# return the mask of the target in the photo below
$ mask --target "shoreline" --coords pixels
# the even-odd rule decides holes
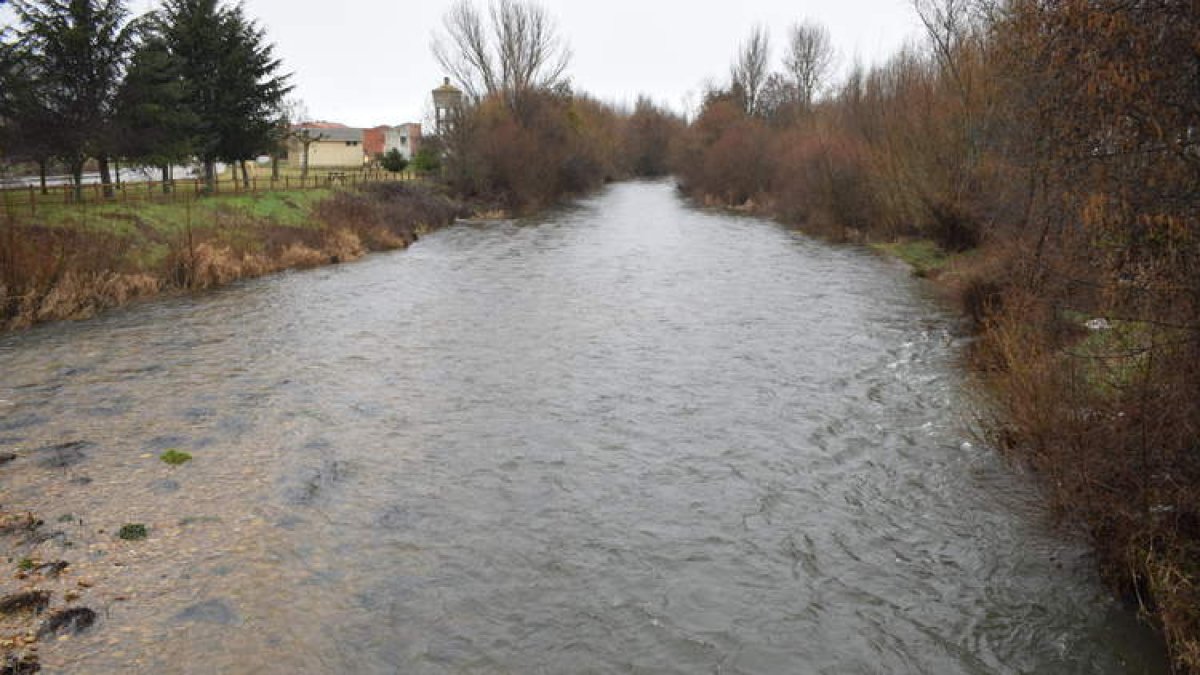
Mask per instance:
[[[471,209],[427,185],[378,182],[353,189],[263,192],[251,195],[213,196],[193,204],[118,204],[51,210],[38,218],[18,220],[11,214],[0,222],[0,260],[9,268],[0,278],[0,334],[54,321],[88,319],[106,310],[152,299],[203,290],[278,272],[354,261],[369,253],[408,248],[424,234],[470,214]]]
[[[1057,520],[1083,536],[1096,559],[1096,570],[1112,598],[1137,615],[1161,640],[1168,655],[1178,663],[1200,662],[1200,627],[1188,616],[1200,610],[1200,596],[1190,583],[1187,564],[1200,544],[1185,542],[1175,545],[1181,549],[1164,553],[1152,537],[1125,543],[1128,548],[1119,550],[1090,527],[1090,520],[1077,516],[1047,482],[1051,478],[1037,465],[1035,451],[1006,436],[1009,432],[999,417],[992,415],[980,419],[980,432],[1003,460],[1031,470],[1032,483],[1043,493],[1043,501]],[[680,187],[681,195],[701,206],[762,218],[831,243],[858,245],[903,264],[912,275],[927,282],[931,291],[945,299],[976,338],[961,363],[980,399],[992,406],[1004,385],[1004,371],[995,364],[995,342],[1008,339],[1013,326],[993,323],[991,313],[1008,301],[1006,289],[991,282],[1004,253],[990,250],[985,243],[962,252],[947,252],[928,238],[899,237],[892,241],[873,241],[866,232],[840,227],[837,232],[788,221],[770,207],[753,202],[731,206],[710,195],[694,195]],[[1087,340],[1112,329],[1105,317],[1074,316],[1075,330]]]

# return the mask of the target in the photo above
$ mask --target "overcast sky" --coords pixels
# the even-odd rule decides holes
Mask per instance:
[[[857,57],[868,64],[882,60],[919,34],[909,0],[735,0],[720,3],[691,0],[542,0],[575,54],[569,71],[575,88],[613,102],[632,102],[641,92],[678,110],[697,103],[705,81],[725,79],[732,56],[755,24],[767,25],[773,37],[774,65],[777,69],[788,25],[808,18],[827,25],[844,66]],[[343,0],[339,2],[317,2],[310,0],[245,0],[246,12],[266,28],[288,70],[294,73],[295,95],[304,101],[312,117],[361,127],[424,120],[429,113],[429,91],[441,82],[442,73],[430,53],[430,40],[452,0]],[[137,14],[157,5],[154,0],[127,0]]]

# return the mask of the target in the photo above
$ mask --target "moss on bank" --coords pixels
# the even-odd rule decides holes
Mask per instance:
[[[941,249],[935,242],[925,239],[906,239],[889,243],[871,243],[872,248],[885,254],[898,258],[912,267],[914,275],[920,277],[935,277],[943,271],[952,257]]]
[[[19,215],[9,211],[0,221],[0,329],[22,328],[45,321],[86,318],[102,310],[171,291],[208,288],[277,271],[351,261],[369,252],[407,247],[424,231],[445,225],[466,214],[464,207],[427,185],[391,182],[365,185],[352,190],[321,189],[224,195],[186,201],[44,206],[34,214]]]

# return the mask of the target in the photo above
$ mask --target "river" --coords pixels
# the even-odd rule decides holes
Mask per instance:
[[[375,255],[357,263],[282,275],[0,337],[0,445],[22,456],[0,471],[0,504],[39,512],[61,535],[39,545],[38,556],[75,559],[70,578],[88,580],[80,601],[102,617],[91,631],[41,648],[46,673],[1163,673],[1160,643],[1100,587],[1085,546],[1055,528],[1028,479],[969,437],[970,408],[957,358],[964,344],[952,314],[898,264],[856,247],[828,245],[763,220],[691,208],[664,182],[635,181],[530,220],[460,223],[429,236],[407,251]],[[129,543],[113,536],[122,523],[146,523],[150,537]],[[193,461],[171,468],[156,458],[169,447],[193,454]]]

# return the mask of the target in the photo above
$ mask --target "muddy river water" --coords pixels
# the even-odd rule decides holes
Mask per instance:
[[[41,646],[45,673],[1165,673],[1161,646],[1099,586],[1085,547],[1055,529],[1026,478],[972,440],[955,320],[903,267],[859,248],[827,245],[758,219],[692,209],[664,182],[623,184],[537,219],[462,224],[431,234],[411,249],[350,264],[256,280],[199,296],[147,303],[91,320],[0,337],[0,447],[20,457],[0,470],[0,505],[37,511],[60,534],[39,545],[39,558],[68,556],[99,621],[89,632]],[[113,535],[123,523],[146,523],[149,538],[126,543]],[[167,448],[188,452],[193,461],[172,468],[157,459]]]

